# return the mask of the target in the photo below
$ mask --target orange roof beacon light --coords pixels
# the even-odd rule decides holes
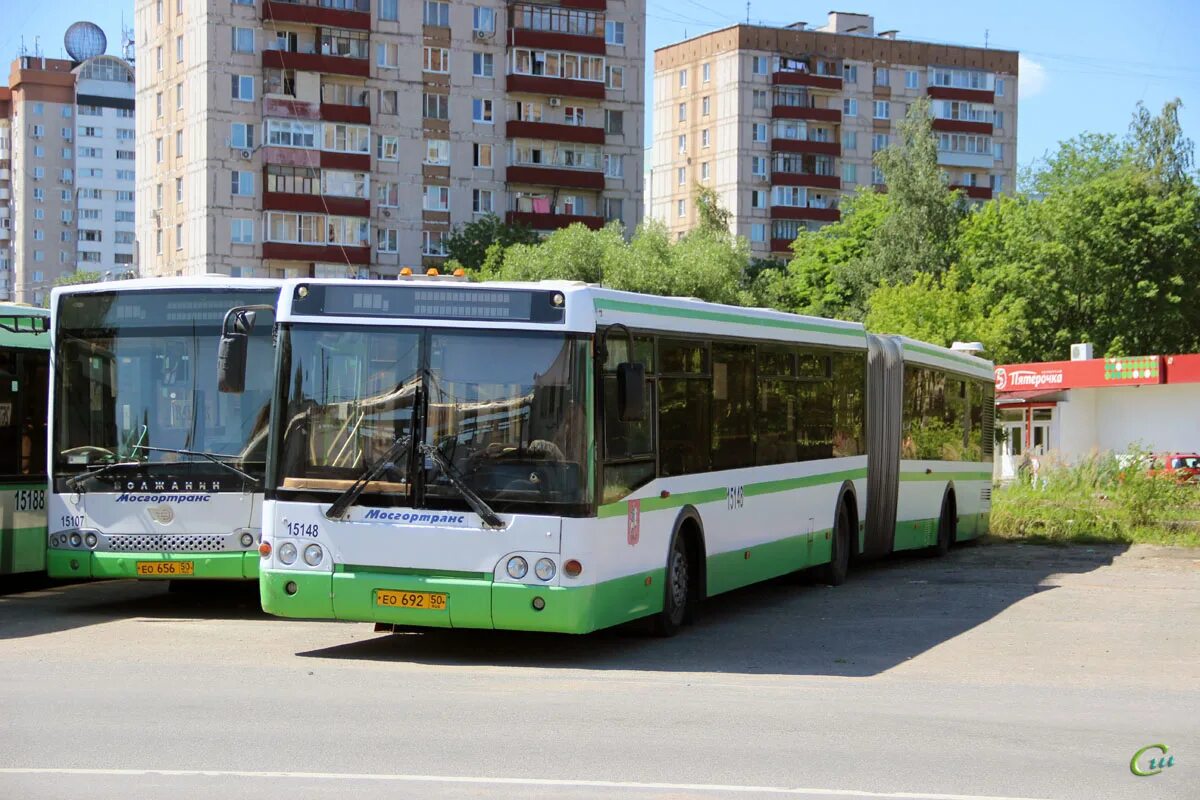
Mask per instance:
[[[436,277],[440,275],[439,270],[435,267],[431,267],[426,271],[426,275],[429,276]]]
[[[399,276],[404,277],[411,277],[413,273],[412,269],[409,267],[402,267],[399,273]]]

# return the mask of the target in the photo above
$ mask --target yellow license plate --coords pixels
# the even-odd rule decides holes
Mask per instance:
[[[153,577],[166,576],[194,576],[194,561],[168,561],[156,562],[138,561],[135,570],[137,576]]]
[[[412,592],[408,591],[376,590],[376,605],[389,608],[400,608],[441,611],[446,609],[448,595],[444,593]]]

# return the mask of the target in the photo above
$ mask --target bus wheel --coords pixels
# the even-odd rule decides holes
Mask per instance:
[[[936,545],[931,550],[931,555],[939,557],[947,554],[956,537],[956,505],[953,493],[949,490],[944,497],[938,524],[938,532]]]
[[[660,636],[667,637],[675,635],[685,622],[691,599],[691,570],[685,538],[682,530],[678,530],[674,535],[666,566],[663,609],[654,619],[654,632]]]
[[[842,585],[846,580],[849,563],[851,543],[850,518],[844,500],[838,503],[838,510],[835,522],[831,552],[831,561],[823,567],[821,581],[833,586]]]

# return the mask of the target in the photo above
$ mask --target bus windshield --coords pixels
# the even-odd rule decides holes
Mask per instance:
[[[251,337],[247,386],[242,395],[218,392],[215,355],[225,312],[234,305],[276,303],[276,290],[199,290],[139,291],[70,294],[61,297],[56,324],[54,468],[55,480],[94,472],[96,480],[119,486],[136,479],[160,481],[165,478],[208,488],[244,489],[245,478],[200,454],[208,454],[260,480],[264,471],[271,390],[271,318],[264,314]]]
[[[584,513],[589,496],[587,463],[588,417],[586,401],[588,339],[536,332],[295,325],[283,330],[286,396],[282,414],[277,488],[287,491],[341,493],[377,463],[396,441],[412,434],[415,442],[435,446],[475,493],[497,510],[566,514]],[[453,509],[466,508],[462,493],[435,463],[414,446],[367,485],[359,502],[375,506],[406,505]]]

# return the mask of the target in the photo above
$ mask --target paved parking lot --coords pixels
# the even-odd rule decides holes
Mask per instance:
[[[1000,544],[959,548],[944,560],[904,558],[863,567],[841,588],[782,579],[711,601],[698,625],[667,641],[630,629],[577,637],[458,631],[380,636],[368,625],[273,620],[259,612],[253,586],[172,595],[162,584],[119,582],[34,589],[11,585],[0,592],[0,798],[247,797],[251,798],[366,797],[661,797],[1196,798],[1200,787],[1200,552],[1142,548],[1052,548]],[[1134,777],[1128,763],[1139,747],[1166,743],[1176,764],[1153,777]]]

